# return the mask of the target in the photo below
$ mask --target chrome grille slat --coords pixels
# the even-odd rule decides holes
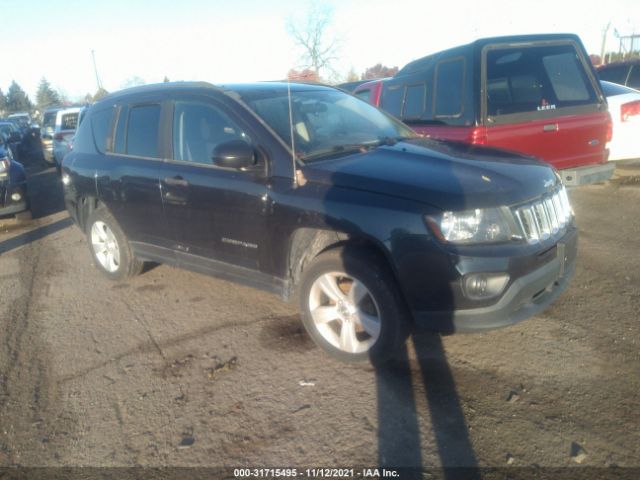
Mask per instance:
[[[530,243],[535,243],[546,239],[556,234],[566,226],[570,221],[572,213],[568,198],[566,191],[563,187],[548,195],[542,197],[526,205],[520,207],[516,207],[513,211],[517,221],[522,230],[525,239]]]

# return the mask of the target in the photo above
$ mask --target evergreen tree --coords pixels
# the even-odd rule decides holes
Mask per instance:
[[[100,87],[93,96],[93,101],[97,101],[108,95],[109,92],[105,89],[102,87]]]
[[[1,89],[0,90],[0,116],[2,116],[2,115],[6,109],[6,98]]]
[[[6,102],[7,106],[6,108],[9,113],[25,111],[31,111],[32,105],[27,95],[18,84],[13,80],[7,92],[6,98]]]
[[[36,103],[39,109],[42,110],[50,106],[55,105],[60,103],[60,99],[58,93],[52,89],[48,81],[43,77],[40,82],[37,92],[36,97]]]

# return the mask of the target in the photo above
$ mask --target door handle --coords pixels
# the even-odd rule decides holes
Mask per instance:
[[[547,124],[543,126],[543,131],[546,132],[554,132],[559,130],[557,122],[553,124]]]
[[[189,182],[183,178],[179,176],[175,176],[177,177],[168,177],[163,180],[165,184],[169,185],[170,186],[176,186],[187,187],[189,186]]]

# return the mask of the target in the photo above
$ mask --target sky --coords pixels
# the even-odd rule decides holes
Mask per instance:
[[[0,0],[3,17],[3,33],[0,45],[0,88],[5,94],[14,79],[34,102],[39,80],[43,77],[73,102],[98,89],[92,57],[94,51],[100,83],[110,92],[135,84],[161,82],[165,76],[172,80],[197,80],[220,83],[283,79],[291,68],[302,67],[301,52],[287,32],[287,20],[302,21],[313,4],[325,5],[332,10],[332,24],[326,35],[340,41],[333,69],[344,78],[352,68],[358,75],[374,64],[402,67],[411,60],[483,37],[531,33],[577,33],[590,53],[600,53],[603,33],[608,23],[607,50],[619,50],[615,30],[622,36],[640,32],[640,0],[448,0],[327,0],[323,2],[274,0],[263,1],[253,0],[82,0]]]

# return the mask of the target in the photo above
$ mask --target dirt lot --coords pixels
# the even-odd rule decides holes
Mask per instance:
[[[0,466],[247,466],[258,467],[317,466],[439,466],[504,467],[516,471],[518,466],[560,467],[605,466],[640,467],[640,366],[639,347],[640,274],[639,167],[626,166],[614,181],[570,192],[581,234],[578,271],[568,291],[544,314],[509,328],[482,334],[435,337],[422,334],[409,340],[405,359],[381,370],[341,365],[315,348],[302,329],[295,309],[266,293],[162,265],[126,283],[110,283],[93,268],[85,240],[63,211],[60,184],[54,170],[37,163],[29,167],[35,222],[24,227],[0,220]]]

